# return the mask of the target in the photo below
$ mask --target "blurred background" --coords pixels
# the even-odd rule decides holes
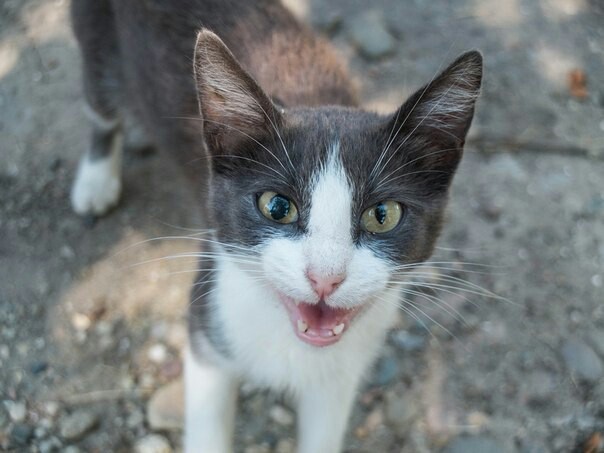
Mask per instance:
[[[447,262],[448,269],[434,269],[427,282],[439,290],[409,299],[414,316],[402,317],[359,394],[346,442],[346,452],[514,452],[525,453],[562,452],[596,453],[604,449],[604,5],[601,0],[372,0],[288,0],[288,5],[300,19],[330,38],[349,63],[366,108],[389,113],[461,51],[478,48],[485,54],[484,87],[463,162],[454,183],[448,221],[433,261]],[[79,57],[69,23],[67,0],[2,0],[0,7],[0,448],[12,451],[123,451],[160,452],[179,451],[182,420],[181,350],[186,340],[184,317],[194,262],[170,257],[195,250],[194,242],[176,237],[189,235],[199,224],[194,200],[176,164],[161,154],[126,156],[123,197],[119,208],[97,222],[79,219],[70,209],[68,195],[78,157],[87,145],[88,124],[83,116]],[[293,452],[295,416],[288,400],[244,385],[237,427],[238,453]]]

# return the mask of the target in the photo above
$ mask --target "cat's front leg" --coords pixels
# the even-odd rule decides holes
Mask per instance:
[[[340,379],[334,375],[332,382],[313,388],[306,388],[298,399],[298,453],[340,453],[342,444],[352,406],[356,395],[357,381],[348,378]]]
[[[210,362],[197,359],[191,352],[187,350],[185,364],[185,453],[229,453],[233,451],[234,422],[238,389],[238,380],[233,373]]]

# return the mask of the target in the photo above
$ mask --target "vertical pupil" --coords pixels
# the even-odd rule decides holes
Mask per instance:
[[[378,203],[380,204],[376,205],[375,212],[375,217],[378,222],[382,225],[383,225],[386,219],[387,213],[387,206],[382,203]]]
[[[276,220],[280,220],[287,216],[289,212],[290,208],[290,203],[286,198],[279,195],[275,195],[268,204],[268,209],[270,213],[272,218]]]

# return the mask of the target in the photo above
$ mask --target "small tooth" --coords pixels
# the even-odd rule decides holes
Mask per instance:
[[[341,323],[337,325],[333,328],[333,332],[335,335],[339,335],[343,332],[345,325],[344,327],[344,323]]]
[[[305,333],[308,329],[308,327],[306,323],[302,320],[298,320],[297,323],[297,327],[299,332]]]

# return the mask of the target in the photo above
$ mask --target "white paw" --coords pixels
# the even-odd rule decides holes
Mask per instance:
[[[78,168],[77,175],[71,193],[71,201],[73,209],[77,214],[84,215],[103,215],[116,205],[119,200],[121,189],[121,184],[120,157],[117,152],[113,152],[109,157],[96,160],[90,160],[87,156],[83,157]]]

